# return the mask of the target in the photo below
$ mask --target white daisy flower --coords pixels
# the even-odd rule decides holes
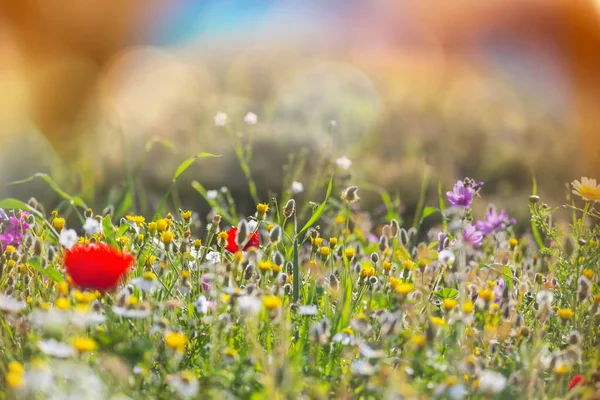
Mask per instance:
[[[64,312],[56,309],[51,309],[49,310],[36,310],[32,312],[29,316],[30,323],[34,326],[41,329],[50,330],[59,330],[63,329],[70,324],[71,320],[69,313]]]
[[[479,383],[479,389],[481,392],[493,394],[499,393],[503,391],[506,386],[507,382],[507,378],[503,375],[497,372],[489,370],[486,370],[481,373]]]
[[[192,372],[188,371],[183,371],[179,373],[168,377],[168,383],[179,396],[183,398],[191,398],[196,396],[199,390],[199,384],[195,376]]]
[[[54,388],[54,377],[52,371],[44,361],[37,360],[31,363],[31,368],[27,370],[25,374],[26,392],[31,394],[44,393],[48,393]]]
[[[200,296],[196,301],[194,304],[197,313],[202,314],[206,314],[210,311],[211,303],[211,302],[207,300],[205,296]]]
[[[343,330],[332,337],[332,341],[337,343],[341,343],[343,345],[350,345],[355,343],[354,338],[352,334],[346,330]]]
[[[213,118],[214,122],[216,126],[223,126],[227,123],[228,115],[225,113],[220,111],[218,112],[217,112]]]
[[[317,307],[314,305],[301,305],[303,306],[299,306],[297,314],[300,315],[304,315],[308,316],[317,315],[317,311],[318,311]]]
[[[73,325],[82,328],[87,328],[85,327],[101,324],[106,321],[106,317],[103,315],[96,312],[90,312],[74,311],[71,316],[71,321]]]
[[[4,294],[0,294],[0,310],[11,313],[16,313],[25,308],[27,303],[18,300],[13,297]]]
[[[146,272],[142,277],[138,277],[131,280],[131,283],[138,288],[141,292],[151,293],[155,291],[160,285],[155,274],[152,272]]]
[[[347,156],[343,156],[336,159],[335,164],[340,168],[344,170],[348,170],[352,164],[352,162]]]
[[[261,311],[262,307],[262,301],[258,298],[254,296],[250,296],[246,295],[247,296],[240,296],[237,301],[238,306],[241,312],[246,315],[256,315]]]
[[[141,319],[149,317],[151,313],[151,310],[147,308],[130,308],[113,306],[112,310],[115,314],[124,318],[135,319]]]
[[[221,260],[220,253],[216,251],[211,251],[207,254],[206,258],[206,262],[210,264],[217,264],[221,262]]]
[[[67,358],[71,357],[74,353],[73,347],[67,344],[58,341],[54,339],[50,339],[46,340],[41,340],[38,344],[39,349],[44,353],[50,356],[58,358]]]
[[[295,181],[293,183],[292,181],[291,189],[294,194],[298,194],[303,192],[304,190],[303,184],[301,182]]]
[[[83,230],[89,235],[94,235],[99,233],[102,232],[102,228],[100,222],[93,218],[87,218],[83,226]]]
[[[64,247],[68,249],[70,249],[77,244],[78,238],[78,236],[75,230],[71,229],[66,229],[61,231],[59,238],[59,243]]]
[[[361,360],[357,360],[352,363],[351,368],[355,375],[368,376],[375,374],[375,370],[374,366],[365,361]]]
[[[249,125],[254,125],[258,122],[258,118],[256,114],[252,112],[248,112],[244,117],[244,122]]]

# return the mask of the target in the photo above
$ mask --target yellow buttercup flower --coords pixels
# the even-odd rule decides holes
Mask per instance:
[[[594,271],[591,269],[585,269],[583,270],[583,274],[587,279],[591,280],[592,279],[594,275]]]
[[[168,219],[164,218],[162,219],[161,219],[156,222],[156,228],[159,232],[163,232],[167,230],[170,224],[170,222]]]
[[[408,259],[409,260],[404,260],[402,264],[404,269],[406,270],[410,270],[414,269],[415,265],[415,264],[412,260]]]
[[[260,271],[265,272],[271,269],[271,262],[267,261],[259,261],[258,263],[258,267]]]
[[[330,238],[329,239],[329,244],[331,248],[333,248],[337,245],[337,241],[338,241],[337,237],[332,237]]]
[[[384,260],[383,265],[384,270],[388,271],[391,270],[392,266],[393,266],[392,262],[386,261],[385,262]]]
[[[78,290],[74,292],[75,301],[82,304],[88,304],[96,300],[96,294],[93,292],[81,292]]]
[[[345,218],[346,217],[338,215],[340,216],[336,216],[335,220],[336,224],[337,224],[341,225],[345,223]]]
[[[188,211],[190,210],[181,212],[181,216],[183,220],[187,222],[191,219],[192,215],[192,211]]]
[[[437,327],[444,327],[448,326],[448,325],[447,321],[443,320],[442,318],[436,317],[431,317],[430,319],[432,324]]]
[[[328,257],[330,253],[330,248],[326,246],[322,246],[320,249],[320,253],[322,257]]]
[[[320,247],[322,242],[323,242],[323,238],[319,237],[315,238],[311,238],[311,244],[316,248]]]
[[[488,288],[489,289],[483,289],[479,291],[479,297],[483,299],[483,300],[487,302],[492,300],[494,297],[494,295],[493,290]]]
[[[61,297],[62,298],[58,298],[55,303],[56,307],[60,309],[61,310],[66,310],[70,307],[70,303],[68,299]]]
[[[4,254],[10,255],[16,251],[16,249],[15,247],[11,245],[7,245],[4,251],[6,253]]]
[[[149,222],[148,225],[148,229],[151,234],[154,234],[156,232],[157,228],[157,223],[155,222]]]
[[[261,203],[257,205],[256,209],[259,216],[264,216],[264,214],[268,212],[269,208],[268,204],[264,203]]]
[[[587,201],[600,201],[600,185],[598,185],[595,179],[591,179],[586,177],[582,177],[580,182],[576,180],[571,183],[573,188],[572,192]]]
[[[517,246],[519,242],[517,241],[519,240],[513,237],[512,236],[509,240],[509,245],[510,243],[511,247],[515,247]]]

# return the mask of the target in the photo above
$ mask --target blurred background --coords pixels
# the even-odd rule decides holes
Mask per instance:
[[[253,206],[228,135],[212,119],[218,111],[229,114],[228,128],[241,137],[252,135],[255,150],[251,165],[261,196],[280,191],[288,154],[307,149],[306,180],[319,168],[317,159],[350,157],[352,181],[374,183],[400,194],[406,211],[415,208],[424,171],[430,171],[430,201],[434,201],[438,180],[449,186],[464,175],[486,181],[486,199],[524,216],[534,173],[544,201],[563,202],[566,183],[583,176],[600,177],[600,2],[593,0],[456,0],[448,3],[432,0],[297,0],[90,0],[59,7],[47,0],[0,0],[0,195],[57,202],[56,196],[42,181],[10,186],[9,182],[47,171],[68,192],[81,195],[89,204],[102,209],[126,183],[128,172],[135,168],[152,207],[159,203],[179,162],[201,150],[223,155],[220,159],[200,160],[177,183],[184,206],[202,208],[201,198],[189,185],[194,178],[211,190],[227,184],[247,211]],[[242,120],[247,111],[258,114],[258,124],[249,127]],[[378,198],[365,194],[363,207],[377,206]]]

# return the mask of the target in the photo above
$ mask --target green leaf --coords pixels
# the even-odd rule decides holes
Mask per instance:
[[[47,277],[55,282],[60,282],[64,281],[64,277],[59,271],[54,268],[50,266],[45,268],[42,267],[38,257],[34,257],[29,260],[29,264],[37,271],[41,274]]]
[[[434,292],[434,296],[435,295],[443,299],[454,299],[458,298],[459,294],[458,290],[451,288],[445,288]]]
[[[156,143],[160,144],[166,148],[171,149],[169,150],[174,150],[175,148],[174,144],[170,141],[166,139],[158,137],[154,137],[146,142],[145,146],[145,150],[148,154],[150,152]]]
[[[21,184],[33,181],[37,178],[39,178],[46,182],[54,192],[64,199],[67,200],[77,206],[84,208],[88,208],[84,201],[78,196],[72,196],[68,194],[63,190],[59,186],[48,174],[42,173],[37,173],[25,179],[12,182],[9,184],[14,185]]]
[[[126,223],[123,223],[119,228],[116,234],[116,238],[120,238],[127,232],[130,227],[130,225]]]
[[[443,231],[447,233],[448,233],[447,221],[445,215],[444,217],[445,205],[444,198],[442,192],[442,184],[440,180],[438,183],[439,210],[442,218],[442,223]]]
[[[19,200],[11,198],[8,198],[0,200],[0,208],[6,209],[25,210],[29,211],[30,210],[30,206],[23,202]]]
[[[421,220],[422,221],[431,215],[435,214],[437,212],[440,210],[434,207],[428,206],[429,207],[425,207],[422,213]]]
[[[114,246],[116,245],[115,234],[115,229],[112,223],[110,216],[106,215],[102,220],[102,226],[106,242],[111,245]]]
[[[123,216],[130,210],[133,203],[133,198],[131,190],[127,189],[124,196],[122,200],[120,201],[119,206],[115,212],[115,216],[116,218],[120,218]]]
[[[505,266],[503,271],[504,273],[504,279],[506,283],[508,283],[511,293],[514,290],[513,275],[511,270],[509,266]]]
[[[215,155],[210,153],[204,152],[202,152],[198,154],[183,161],[178,167],[175,173],[173,179],[173,183],[199,158],[214,157],[220,157],[220,155]]]
[[[320,217],[324,211],[328,200],[331,194],[333,182],[333,174],[329,182],[325,199],[321,204],[316,210],[311,217],[303,227],[297,234],[296,237],[298,237],[304,232],[312,226]]]

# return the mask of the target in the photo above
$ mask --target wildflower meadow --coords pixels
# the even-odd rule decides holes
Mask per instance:
[[[598,267],[600,263],[600,187],[594,179],[578,178],[571,183],[565,204],[548,204],[538,195],[534,178],[531,195],[518,206],[529,210],[530,220],[515,220],[501,203],[474,208],[487,188],[485,182],[465,177],[449,188],[440,184],[434,196],[422,194],[415,214],[409,217],[398,212],[399,197],[378,189],[383,209],[362,209],[360,195],[374,189],[353,181],[353,161],[341,153],[307,179],[300,179],[301,166],[290,164],[282,192],[261,199],[248,164],[244,145],[234,144],[256,212],[242,216],[228,187],[207,188],[195,180],[193,186],[212,210],[201,216],[192,204],[179,205],[171,188],[195,161],[210,167],[212,154],[202,153],[183,161],[173,174],[173,184],[151,215],[136,215],[127,201],[92,210],[79,196],[66,193],[48,175],[38,175],[64,200],[57,205],[7,198],[0,201],[0,397],[10,399],[297,399],[466,399],[591,399],[600,394],[600,295]],[[226,130],[231,121],[222,111],[214,117],[215,125]],[[243,118],[245,124],[257,124],[257,116],[250,113]]]

